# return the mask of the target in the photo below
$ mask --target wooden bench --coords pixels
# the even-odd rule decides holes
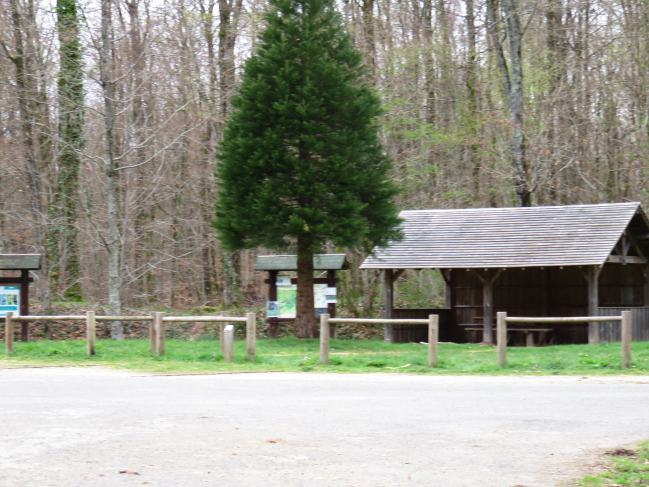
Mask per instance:
[[[521,328],[507,327],[508,337],[508,346],[511,339],[510,333],[517,332],[525,333],[525,337],[526,347],[535,347],[534,332],[539,333],[539,344],[552,344],[554,340],[554,336],[552,336],[550,342],[547,343],[547,333],[553,332],[553,328]],[[484,328],[482,327],[469,326],[464,328],[467,332],[476,332],[480,331],[484,333]],[[494,334],[496,330],[496,326],[494,326]]]

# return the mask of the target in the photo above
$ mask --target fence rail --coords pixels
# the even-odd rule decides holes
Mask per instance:
[[[322,314],[320,317],[320,359],[321,363],[325,364],[329,363],[329,340],[330,334],[329,323],[354,323],[377,324],[403,324],[428,325],[428,367],[437,367],[438,359],[439,319],[439,315],[435,314],[429,315],[428,319],[388,319],[342,318],[330,318],[330,314]]]
[[[229,317],[226,312],[222,312],[221,316],[169,316],[159,311],[150,316],[95,316],[94,311],[88,311],[86,315],[79,315],[39,316],[35,315],[21,316],[13,316],[13,312],[7,312],[5,319],[5,347],[7,356],[14,352],[14,322],[43,321],[86,321],[87,352],[89,357],[95,354],[96,326],[96,321],[149,321],[149,347],[151,352],[161,357],[165,352],[165,322],[221,322],[220,333],[221,349],[226,357],[230,357],[230,362],[233,355],[233,350],[225,350],[224,327],[226,323],[246,323],[247,358],[255,361],[256,337],[256,318],[255,313],[247,313],[245,317]],[[233,340],[228,340],[228,347],[233,348]]]
[[[578,317],[508,317],[506,312],[497,312],[497,335],[498,363],[500,367],[506,365],[507,341],[507,323],[572,323],[595,322],[621,322],[622,352],[622,366],[625,368],[631,368],[631,340],[632,320],[630,311],[622,311],[620,316],[608,316],[604,317],[600,316]]]

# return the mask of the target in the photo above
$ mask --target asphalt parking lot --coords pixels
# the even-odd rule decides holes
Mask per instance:
[[[116,486],[142,484],[165,486],[345,486],[538,487],[553,486],[579,474],[603,450],[649,438],[649,377],[590,378],[570,377],[487,377],[415,376],[395,374],[348,374],[278,373],[156,376],[97,368],[0,369],[0,486]]]

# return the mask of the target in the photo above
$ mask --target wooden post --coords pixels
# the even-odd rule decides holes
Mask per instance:
[[[622,339],[622,366],[625,368],[631,368],[631,336],[632,334],[631,311],[622,311],[621,333]]]
[[[587,266],[585,274],[588,285],[588,316],[598,316],[598,277],[601,269],[597,265]],[[590,345],[599,344],[599,323],[595,322],[589,322],[588,329],[588,341]]]
[[[493,330],[493,293],[494,271],[491,269],[487,269],[484,274],[483,281],[483,341],[487,343],[494,343]]]
[[[224,362],[233,362],[233,357],[234,335],[234,329],[233,325],[229,324],[224,327],[223,335],[224,351],[223,349],[224,357]]]
[[[437,367],[438,361],[438,348],[439,326],[439,315],[429,315],[428,330],[428,367]]]
[[[269,271],[269,277],[268,282],[269,286],[268,299],[270,301],[277,301],[277,279],[278,271]],[[274,317],[268,318],[269,333],[270,338],[274,339],[278,338],[278,333],[279,323],[278,318]]]
[[[394,281],[393,276],[393,269],[385,269],[384,276],[385,274],[385,319],[392,319],[393,299],[393,285]],[[385,323],[384,328],[385,343],[394,343],[394,338],[393,325]]]
[[[96,329],[95,312],[93,311],[87,311],[86,318],[86,324],[87,346],[87,356],[95,356]]]
[[[14,330],[13,311],[7,311],[5,319],[5,336],[6,354],[9,355],[14,352]]]
[[[256,318],[255,313],[246,313],[246,328],[247,350],[247,356],[248,360],[253,361],[255,360],[256,333]]]
[[[327,270],[327,286],[336,288],[336,270]],[[328,303],[327,308],[327,312],[331,318],[336,318],[336,303]],[[337,335],[336,323],[329,323],[330,334],[330,338],[335,339]]]
[[[156,336],[156,342],[155,353],[159,356],[163,356],[165,353],[165,334],[166,328],[163,319],[166,313],[162,312],[156,312],[154,316],[155,320]]]
[[[325,364],[329,364],[329,354],[330,332],[329,314],[324,313],[320,315],[320,359],[321,363]]]
[[[445,309],[452,309],[452,298],[451,273],[451,269],[439,269],[441,275],[445,283]]]
[[[224,352],[224,327],[226,326],[226,322],[219,322],[219,334],[220,346],[221,352]],[[223,317],[227,317],[229,316],[229,312],[227,311],[221,311],[220,314]]]
[[[149,333],[150,349],[150,353],[156,353],[157,341],[157,332],[155,322],[156,324],[156,316],[155,311],[152,315],[152,319],[149,322]]]
[[[642,266],[642,270],[644,278],[643,295],[643,306],[645,307],[649,307],[649,265],[646,264]]]
[[[19,293],[20,293],[20,316],[29,316],[29,271],[24,269],[21,272],[21,281]],[[21,342],[29,342],[29,322],[25,321],[21,323]]]
[[[497,339],[498,361],[498,365],[502,367],[506,364],[507,338],[507,325],[506,321],[507,313],[505,312],[497,312]]]

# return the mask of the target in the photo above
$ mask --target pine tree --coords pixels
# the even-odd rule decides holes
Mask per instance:
[[[381,113],[380,100],[365,83],[361,55],[355,50],[332,0],[272,0],[255,54],[246,63],[238,94],[232,102],[235,109],[228,123],[219,149],[217,175],[220,181],[215,226],[224,245],[231,249],[260,247],[296,249],[298,258],[297,337],[313,336],[314,323],[313,280],[313,256],[327,241],[342,247],[372,247],[400,237],[398,211],[393,199],[398,190],[388,177],[393,164],[382,151],[375,118]]]

